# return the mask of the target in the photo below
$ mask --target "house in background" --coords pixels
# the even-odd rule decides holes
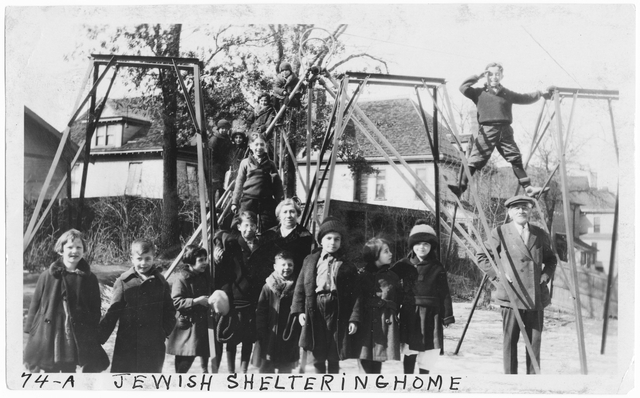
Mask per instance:
[[[587,176],[570,176],[569,181],[569,187],[570,205],[572,212],[570,216],[574,236],[577,242],[576,249],[576,260],[581,266],[602,272],[608,273],[610,266],[611,243],[613,230],[615,195],[606,189],[596,189],[591,186]],[[553,228],[561,238],[565,235],[564,221],[562,216],[555,216]]]
[[[376,171],[370,174],[353,174],[344,160],[337,159],[330,199],[348,202],[365,203],[374,205],[421,210],[427,210],[426,206],[414,191],[361,132],[360,132],[350,120],[343,134],[355,139],[355,147]],[[424,182],[431,192],[435,192],[434,159],[417,105],[410,98],[400,98],[387,100],[359,101],[359,106],[410,166],[420,180]],[[455,180],[459,164],[457,152],[450,142],[450,131],[439,122],[440,178],[440,193],[441,203],[449,204],[453,203],[452,195],[446,186],[446,182]],[[306,183],[306,155],[302,151],[297,160],[300,174]],[[395,159],[395,163],[412,184],[417,186],[414,177],[409,175],[405,167]],[[311,154],[311,176],[315,173],[317,161],[317,152]],[[297,184],[297,195],[304,201],[307,197],[301,184]],[[326,198],[327,181],[324,182],[318,199],[322,201]],[[433,117],[427,114],[427,123],[432,127]],[[325,154],[322,170],[327,166],[328,154]],[[433,207],[435,202],[425,194]],[[388,152],[393,160],[396,157]]]
[[[24,199],[29,202],[37,200],[42,189],[45,180],[53,161],[63,135],[29,108],[25,106],[24,111]],[[44,199],[50,199],[53,194],[66,174],[70,173],[70,165],[78,149],[75,143],[68,141],[63,151]],[[67,187],[60,192],[59,198],[67,198],[70,193],[70,179],[67,179]]]
[[[588,177],[579,177],[569,177],[570,183],[569,193],[572,212],[571,216],[574,236],[579,239],[583,247],[576,248],[579,252],[575,259],[582,266],[606,273],[610,272],[611,240],[613,236],[613,221],[616,196],[607,189],[596,189],[591,186]],[[563,222],[555,228],[556,223],[554,219],[554,227],[557,231],[564,232],[564,226]]]
[[[162,120],[152,111],[142,111],[135,101],[119,99],[108,99],[91,141],[91,162],[89,163],[85,193],[85,198],[106,197],[128,195],[159,199],[163,198],[163,155]],[[179,195],[183,197],[197,197],[197,158],[196,147],[179,147],[177,163]],[[87,117],[85,113],[72,128],[71,139],[77,143],[84,141],[86,132]],[[83,166],[80,162],[72,170],[72,197],[79,197]]]

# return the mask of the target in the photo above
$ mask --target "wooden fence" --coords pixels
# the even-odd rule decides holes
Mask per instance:
[[[602,319],[604,310],[604,301],[606,292],[607,278],[607,274],[578,266],[578,281],[580,293],[580,298],[583,316],[598,319]],[[553,284],[551,307],[563,311],[574,312],[574,300],[568,288],[562,272],[558,267],[563,267],[565,275],[570,279],[571,271],[569,265],[563,262],[560,262],[556,271]],[[617,275],[613,278],[608,315],[616,318],[618,314],[618,304]]]

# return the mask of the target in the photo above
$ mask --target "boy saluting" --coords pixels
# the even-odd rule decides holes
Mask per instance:
[[[471,175],[485,166],[491,156],[493,149],[497,148],[502,157],[511,164],[516,177],[528,196],[537,198],[542,192],[542,188],[531,186],[531,181],[524,168],[520,151],[514,139],[512,126],[512,104],[531,104],[537,102],[541,96],[548,100],[554,87],[549,87],[546,93],[539,91],[523,94],[516,93],[505,88],[501,84],[504,75],[502,65],[494,62],[487,65],[485,69],[481,74],[472,76],[465,80],[460,87],[460,91],[476,104],[479,130],[469,157],[468,162]],[[469,182],[464,172],[459,185],[449,184],[449,189],[459,198],[467,188]],[[485,76],[487,81],[483,88],[471,87],[476,83]],[[544,191],[548,191],[548,187]]]

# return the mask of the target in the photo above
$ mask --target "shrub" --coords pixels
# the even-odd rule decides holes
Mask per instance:
[[[162,211],[162,200],[129,196],[86,199],[82,225],[79,229],[84,232],[87,245],[84,258],[90,263],[95,262],[103,264],[123,263],[129,261],[130,245],[136,239],[144,237],[158,243],[161,231]],[[70,228],[70,217],[65,217],[68,212],[74,213],[77,198],[71,201],[64,199],[64,203],[71,202],[63,206],[55,204],[28,248],[24,253],[24,269],[37,270],[48,265],[56,259],[58,255],[53,250],[54,245],[60,234]],[[183,243],[189,238],[199,222],[199,206],[196,200],[183,200],[179,214],[182,227],[180,232]],[[25,202],[25,230],[33,210],[33,203]]]

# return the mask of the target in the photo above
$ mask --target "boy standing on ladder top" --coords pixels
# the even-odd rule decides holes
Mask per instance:
[[[484,167],[490,158],[494,148],[511,164],[515,175],[528,196],[537,198],[542,192],[542,188],[531,186],[531,181],[524,168],[520,151],[514,139],[512,126],[512,104],[531,104],[537,102],[540,97],[550,99],[552,87],[548,88],[546,93],[541,91],[523,94],[513,92],[500,85],[503,78],[503,66],[494,62],[487,65],[484,71],[479,75],[474,75],[465,80],[460,87],[460,91],[476,104],[479,130],[474,142],[468,161],[471,176]],[[463,173],[459,185],[449,184],[449,188],[458,198],[466,191],[468,184],[467,174]],[[483,88],[471,87],[486,75],[487,81]],[[544,191],[548,191],[548,187]]]

